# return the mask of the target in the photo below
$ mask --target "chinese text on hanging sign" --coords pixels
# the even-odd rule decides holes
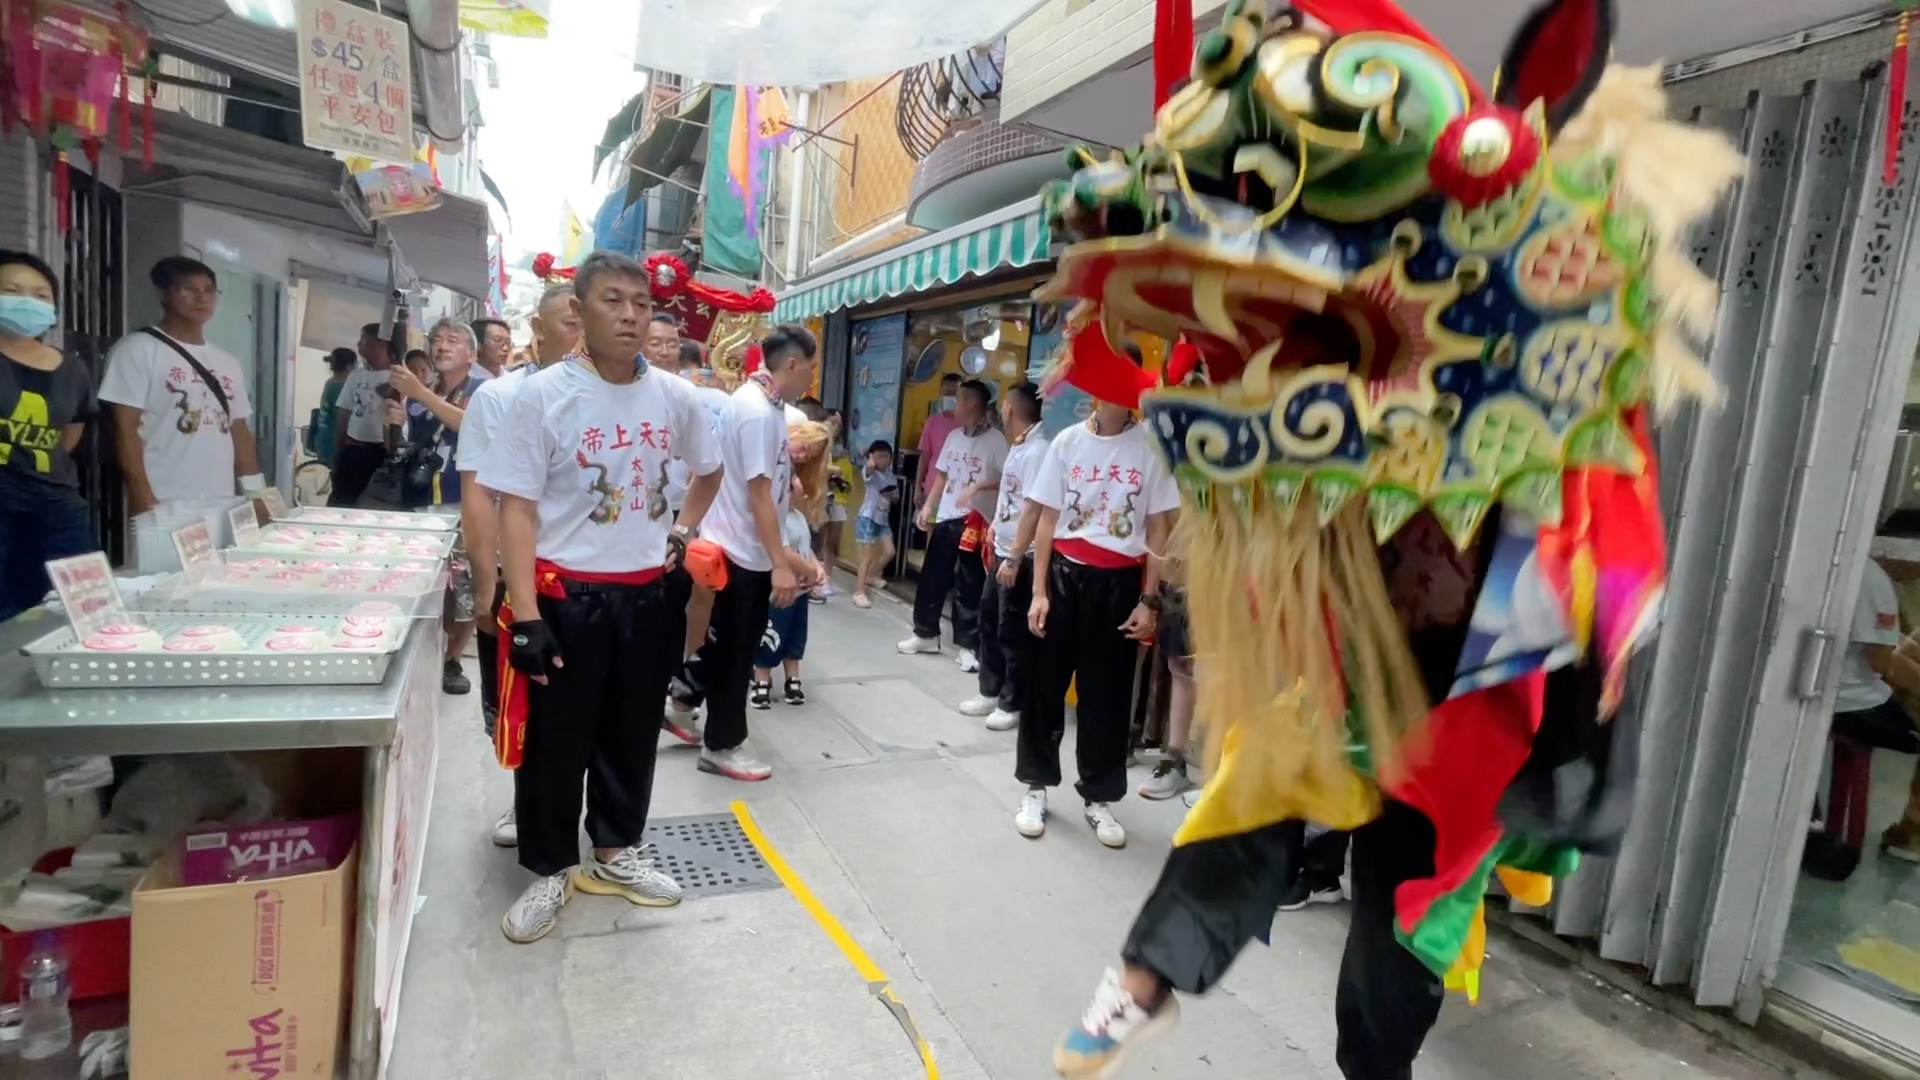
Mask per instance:
[[[339,0],[299,0],[297,7],[303,141],[310,147],[405,165],[414,161],[409,29],[403,21]]]

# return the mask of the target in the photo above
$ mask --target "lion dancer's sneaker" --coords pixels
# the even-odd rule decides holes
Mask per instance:
[[[1054,1065],[1059,1075],[1074,1080],[1108,1080],[1116,1076],[1127,1055],[1143,1043],[1172,1029],[1178,1023],[1179,1004],[1171,989],[1163,988],[1158,1002],[1142,1003],[1126,988],[1119,973],[1109,968],[1106,972],[1083,1018],[1063,1038],[1054,1051]]]

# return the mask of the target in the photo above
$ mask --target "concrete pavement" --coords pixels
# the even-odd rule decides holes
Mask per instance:
[[[1011,825],[1022,790],[1012,778],[1013,740],[953,711],[974,685],[950,657],[898,656],[907,613],[889,600],[858,612],[843,597],[812,611],[806,706],[752,714],[754,749],[776,769],[771,782],[744,785],[696,772],[694,750],[663,747],[653,816],[723,813],[740,799],[781,858],[897,995],[948,1080],[1044,1080],[1054,1041],[1084,1007],[1156,877],[1183,808],[1129,799],[1116,808],[1131,837],[1124,851],[1102,849],[1082,821],[1070,789],[1057,799],[1046,838],[1028,842]],[[529,878],[486,834],[511,794],[509,777],[493,765],[472,698],[449,699],[420,907],[405,976],[393,1080],[801,1080],[911,1080],[929,1075],[895,1016],[810,910],[785,888],[692,900],[673,910],[639,909],[606,898],[576,897],[553,937],[529,947],[509,944],[497,924]],[[1513,939],[1494,935],[1478,1008],[1452,999],[1415,1072],[1423,1080],[1499,1078],[1741,1080],[1823,1075],[1764,1064]],[[1129,1077],[1279,1077],[1334,1080],[1332,998],[1346,922],[1340,907],[1279,915],[1271,948],[1251,947],[1216,994],[1186,1003],[1182,1027],[1135,1057]]]

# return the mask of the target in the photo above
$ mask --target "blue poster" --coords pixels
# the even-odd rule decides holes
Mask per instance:
[[[1054,355],[1064,343],[1064,331],[1068,306],[1063,304],[1035,304],[1034,321],[1029,347],[1028,379],[1038,384],[1042,382]],[[1062,381],[1043,397],[1042,425],[1049,436],[1056,436],[1064,429],[1091,416],[1093,404],[1092,397]]]
[[[857,458],[876,440],[897,443],[899,428],[898,411],[905,358],[907,315],[903,313],[851,323],[852,387],[850,397],[851,411],[848,424],[850,449]]]

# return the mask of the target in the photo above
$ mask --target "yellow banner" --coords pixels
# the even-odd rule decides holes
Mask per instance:
[[[566,266],[575,266],[590,253],[592,235],[589,229],[569,203],[563,202],[561,211],[559,265]]]
[[[463,28],[504,36],[545,39],[549,31],[549,0],[459,0],[459,23]]]

